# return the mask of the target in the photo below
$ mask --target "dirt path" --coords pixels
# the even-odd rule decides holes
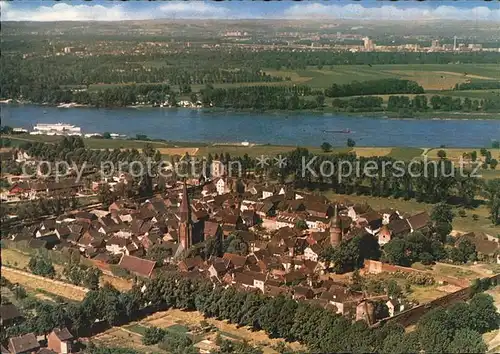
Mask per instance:
[[[69,284],[59,281],[35,275],[22,271],[4,266],[1,267],[2,275],[12,283],[18,283],[24,287],[32,289],[39,289],[73,300],[82,301],[88,291],[88,289]]]

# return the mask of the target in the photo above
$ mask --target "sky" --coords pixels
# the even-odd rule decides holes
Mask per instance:
[[[66,1],[40,0],[16,0],[12,1],[0,1],[1,11],[1,21],[108,21],[154,19],[316,19],[334,19],[401,20],[409,21],[422,20],[479,20],[500,21],[500,1],[479,1],[473,0],[451,1],[428,0],[424,2],[410,1],[389,2],[372,0],[356,1],[335,0],[327,1],[275,1],[267,2],[246,0],[242,1],[237,0],[220,2],[216,1],[122,1],[101,0],[87,1],[80,0]]]

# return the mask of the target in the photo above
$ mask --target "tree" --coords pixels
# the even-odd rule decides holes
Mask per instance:
[[[154,345],[160,342],[164,337],[166,333],[167,332],[163,329],[157,327],[151,326],[153,327],[148,327],[145,331],[142,339],[142,343],[145,345]]]
[[[474,295],[469,304],[469,308],[472,315],[471,318],[472,325],[472,329],[482,334],[489,331],[494,330],[499,328],[500,319],[500,315],[497,310],[494,303],[494,299],[488,294],[482,293]]]
[[[403,239],[397,238],[393,239],[384,246],[383,251],[384,252],[383,259],[390,263],[405,266],[410,266],[411,262],[408,256],[407,251],[407,242]]]
[[[441,159],[445,159],[447,155],[445,150],[440,150],[437,152],[437,156]]]
[[[397,299],[402,296],[402,289],[399,285],[395,280],[392,279],[388,281],[387,286],[387,295],[390,297],[388,298]]]
[[[492,148],[495,149],[500,149],[500,141],[496,140],[495,139],[492,143]]]
[[[184,354],[190,348],[192,348],[192,341],[185,334],[171,331],[167,330],[162,340],[159,345],[160,349],[165,350],[173,354]]]
[[[325,96],[323,95],[317,95],[316,98],[316,102],[317,106],[321,108],[322,107],[324,106],[325,100]]]
[[[495,159],[491,159],[490,162],[490,168],[493,170],[495,170],[498,164],[498,161]]]
[[[496,178],[498,179],[489,180],[485,182],[484,187],[482,191],[483,196],[487,199],[487,204],[490,210],[490,218],[492,223],[496,225],[500,223],[500,179]]]
[[[423,316],[418,323],[417,327],[417,331],[423,350],[428,353],[445,353],[453,339],[454,329],[451,325],[448,314],[444,308],[437,308],[432,310]]]
[[[36,256],[31,258],[29,262],[28,267],[33,274],[42,276],[52,278],[55,276],[55,270],[51,262],[47,259],[41,256]]]
[[[462,263],[466,263],[469,261],[475,261],[477,258],[476,246],[468,239],[464,238],[459,240],[457,246],[450,251],[450,257],[453,262]]]
[[[443,203],[439,203],[434,206],[431,212],[431,219],[435,222],[437,222],[452,223],[454,216],[451,206],[446,203],[442,202]]]
[[[302,219],[298,219],[295,224],[295,228],[297,228],[299,230],[304,230],[308,229],[308,227],[306,221]]]
[[[353,139],[349,138],[347,140],[347,146],[350,147],[355,147],[356,143]]]
[[[97,193],[97,196],[100,203],[102,203],[104,208],[108,208],[115,200],[115,197],[111,191],[109,185],[106,183],[104,183],[99,186]]]
[[[111,139],[111,134],[108,132],[104,132],[102,135],[103,138],[106,139]]]
[[[331,144],[327,142],[323,142],[320,147],[321,147],[322,151],[325,152],[330,152],[332,148],[332,145]]]
[[[467,328],[459,328],[456,332],[452,341],[448,347],[447,353],[486,353],[487,347],[483,340],[481,335],[477,332]]]

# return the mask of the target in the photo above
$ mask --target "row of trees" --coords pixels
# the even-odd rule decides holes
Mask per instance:
[[[474,81],[463,83],[457,83],[454,88],[454,90],[481,90],[500,89],[500,82],[498,81],[492,81],[482,80],[480,81]]]
[[[23,324],[6,329],[9,335],[30,332],[47,335],[54,327],[66,326],[77,335],[81,336],[97,321],[105,321],[109,326],[119,325],[137,318],[141,308],[149,307],[153,310],[173,308],[201,311],[206,317],[212,317],[257,330],[264,330],[270,337],[303,342],[311,351],[328,352],[417,352],[421,350],[428,352],[447,352],[450,348],[474,350],[470,352],[484,352],[484,345],[479,334],[498,328],[499,318],[491,296],[483,294],[476,294],[469,304],[457,304],[449,310],[437,309],[424,316],[417,326],[417,331],[405,334],[402,326],[391,323],[375,329],[370,329],[364,321],[352,323],[348,318],[308,303],[281,296],[271,298],[255,292],[241,292],[232,287],[226,288],[213,285],[209,280],[184,278],[178,272],[166,272],[151,280],[136,283],[130,291],[122,293],[107,284],[99,289],[88,292],[81,303],[64,305],[58,304],[45,304],[37,306],[36,317],[28,318]],[[467,329],[467,335],[457,335],[457,331]],[[142,285],[146,285],[145,291],[141,291]]]
[[[340,111],[356,112],[379,111],[383,111],[382,105],[384,100],[380,97],[372,96],[362,96],[348,99],[341,99],[337,98],[332,100],[332,107]]]
[[[387,94],[399,93],[412,94],[420,94],[424,92],[424,88],[414,81],[388,78],[390,79],[384,79],[365,81],[362,82],[354,81],[350,83],[341,85],[335,84],[325,90],[324,93],[326,97],[344,97],[362,95]]]

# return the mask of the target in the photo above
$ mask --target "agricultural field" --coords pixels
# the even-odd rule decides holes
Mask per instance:
[[[496,64],[425,64],[421,65],[413,64],[389,64],[385,65],[338,65],[330,67],[325,66],[320,69],[316,67],[309,67],[304,70],[289,70],[263,69],[268,75],[291,79],[278,82],[218,83],[212,85],[216,88],[229,88],[259,85],[307,85],[319,89],[330,87],[333,83],[340,84],[345,84],[355,81],[364,81],[388,78],[395,78],[412,80],[417,82],[427,90],[433,91],[450,90],[458,83],[464,83],[470,80],[500,80],[500,70]],[[150,83],[126,83],[122,84],[91,84],[88,90],[93,91],[128,85],[142,85]],[[191,86],[193,92],[198,92],[206,86],[200,84]],[[189,99],[189,95],[181,95],[181,99]],[[466,94],[461,97],[470,97]]]
[[[500,68],[494,64],[440,64],[410,65],[401,64],[403,65],[353,65],[337,66],[319,69],[312,67],[305,70],[290,71],[272,70],[266,70],[266,73],[275,76],[290,77],[293,84],[305,84],[315,88],[325,88],[330,86],[334,83],[339,84],[345,84],[355,81],[363,81],[387,78],[395,78],[413,80],[417,82],[423,86],[425,90],[450,90],[458,83],[462,83],[472,79],[477,80],[500,80]]]
[[[177,309],[170,309],[170,310],[159,312],[147,317],[139,322],[139,326],[131,327],[126,327],[130,330],[142,332],[142,327],[154,326],[166,329],[178,331],[186,333],[189,328],[198,327],[200,322],[204,320],[217,328],[217,332],[227,339],[238,340],[246,340],[251,344],[261,347],[265,353],[276,353],[271,347],[281,341],[277,339],[271,339],[262,331],[254,332],[244,327],[239,327],[226,321],[222,321],[211,318],[205,319],[202,314],[196,311],[184,311]],[[289,344],[294,350],[303,349],[299,343],[296,342]],[[207,339],[214,339],[215,335],[207,334]],[[201,340],[203,336],[197,336],[194,340]]]

